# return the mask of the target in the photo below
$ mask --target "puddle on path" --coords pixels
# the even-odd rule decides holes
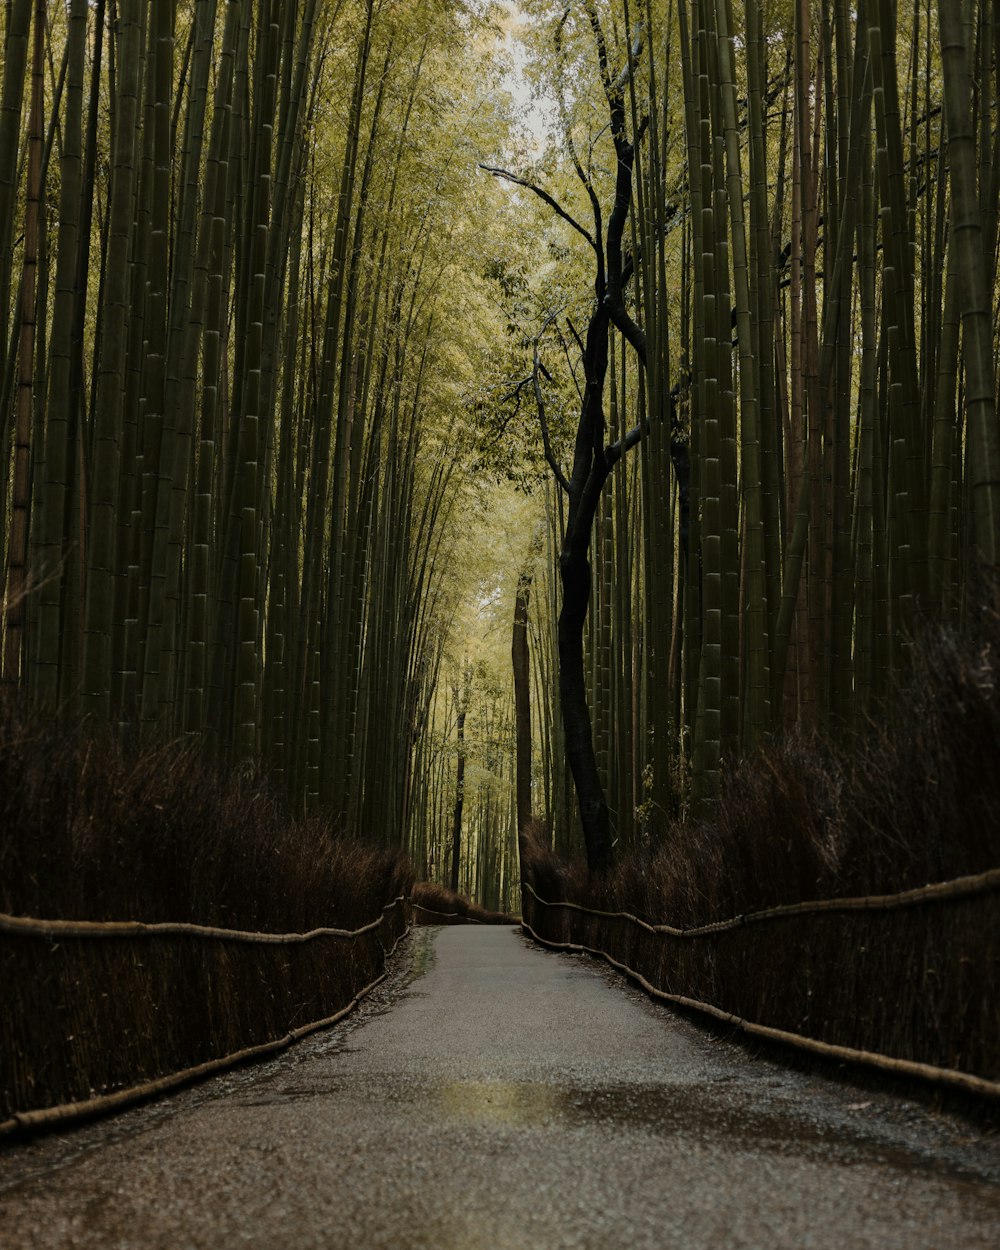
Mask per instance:
[[[598,1085],[481,1080],[415,1081],[408,1090],[397,1085],[390,1093],[391,1101],[419,1103],[419,1113],[431,1122],[435,1111],[442,1121],[436,1131],[448,1132],[448,1120],[458,1121],[461,1127],[547,1129],[563,1132],[600,1126],[613,1133],[638,1133],[660,1137],[682,1137],[728,1150],[766,1151],[783,1157],[811,1157],[845,1166],[881,1164],[906,1173],[924,1172],[964,1179],[1000,1181],[1000,1150],[991,1161],[969,1156],[961,1147],[974,1144],[974,1137],[958,1142],[952,1158],[943,1157],[941,1148],[906,1140],[898,1126],[883,1123],[875,1116],[870,1120],[831,1115],[832,1107],[774,1097],[771,1087],[734,1078],[698,1084],[632,1083]]]
[[[390,1115],[425,1124],[429,1132],[448,1137],[468,1132],[536,1130],[586,1134],[597,1128],[610,1137],[641,1136],[648,1139],[683,1139],[724,1152],[763,1151],[780,1158],[809,1157],[850,1167],[880,1164],[901,1172],[1000,1182],[1000,1153],[968,1126],[969,1138],[959,1141],[953,1130],[927,1134],[933,1117],[914,1111],[911,1125],[904,1104],[862,1095],[852,1104],[839,1088],[748,1058],[735,1047],[730,1057],[713,1041],[713,1061],[705,1078],[670,1082],[669,1074],[649,1073],[655,1079],[610,1079],[577,1064],[536,1080],[503,1080],[481,1072],[477,1080],[460,1070],[437,1077],[400,1071],[380,1073],[376,1098]],[[437,928],[421,927],[402,945],[390,975],[350,1018],[267,1062],[227,1073],[158,1103],[51,1138],[38,1139],[6,1158],[0,1150],[0,1191],[70,1166],[92,1151],[154,1131],[172,1118],[220,1099],[244,1108],[289,1106],[314,1100],[342,1101],[351,1114],[362,1113],[373,1093],[370,1073],[352,1073],[348,1064],[309,1069],[316,1060],[353,1053],[363,1044],[357,1032],[407,998],[422,994],[421,979],[435,966]]]

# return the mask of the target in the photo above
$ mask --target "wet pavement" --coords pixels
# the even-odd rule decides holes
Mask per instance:
[[[348,1250],[738,1250],[861,1250],[993,1250],[1000,1245],[1000,1138],[980,1126],[892,1095],[786,1069],[712,1036],[652,1003],[593,963],[532,948],[515,929],[471,928],[415,931],[392,977],[351,1021],[266,1064],[220,1077],[152,1106],[0,1152],[0,1247],[4,1250],[49,1250],[58,1246],[115,1250]]]

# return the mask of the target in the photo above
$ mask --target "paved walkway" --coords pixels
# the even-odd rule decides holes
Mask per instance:
[[[119,1250],[287,1250],[718,1250],[828,1247],[832,1250],[994,1250],[1000,1243],[1000,1142],[976,1127],[898,1099],[783,1069],[701,1032],[648,1001],[592,964],[530,947],[515,929],[469,928],[417,931],[403,965],[381,996],[348,1024],[267,1064],[216,1079],[151,1107],[0,1153],[0,1246],[7,1250],[71,1247]]]

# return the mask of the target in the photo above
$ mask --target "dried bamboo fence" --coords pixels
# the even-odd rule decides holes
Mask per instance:
[[[387,974],[387,960],[409,930],[409,901],[402,895],[387,904],[378,918],[355,930],[321,928],[302,933],[262,933],[188,924],[59,921],[0,915],[0,1135],[105,1112],[247,1059],[272,1053],[343,1016]]]
[[[773,908],[689,929],[652,923],[625,912],[600,911],[565,899],[543,899],[529,881],[523,885],[524,931],[546,946],[602,957],[656,997],[709,1016],[746,1033],[822,1055],[1000,1100],[1000,869],[892,895],[823,900]]]

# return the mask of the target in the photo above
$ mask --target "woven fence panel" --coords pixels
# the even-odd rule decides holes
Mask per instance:
[[[102,1094],[151,1081],[278,1038],[339,1011],[384,972],[386,955],[408,926],[408,904],[400,898],[384,910],[380,923],[348,936],[329,934],[282,944],[249,941],[197,933],[69,936],[0,931],[0,1122],[15,1113],[60,1104],[82,1102]]]
[[[717,931],[684,936],[652,930],[631,918],[566,906],[564,901],[542,901],[528,888],[523,899],[525,922],[545,941],[578,945],[602,952],[635,971],[661,991],[705,1003],[750,1022],[828,1043],[994,1079],[1000,1078],[1000,894],[994,889],[929,895],[920,905],[882,906],[851,910],[775,911],[758,922],[737,924]]]

